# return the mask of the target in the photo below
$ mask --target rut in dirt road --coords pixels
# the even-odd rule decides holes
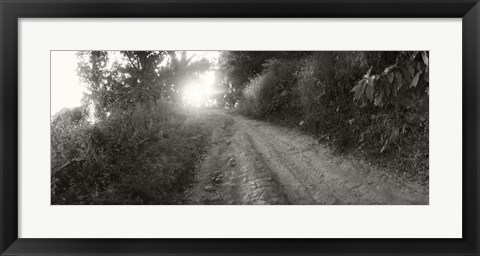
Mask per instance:
[[[410,180],[401,175],[394,174],[351,157],[333,155],[329,149],[312,138],[300,132],[235,115],[229,114],[220,110],[212,110],[203,114],[213,129],[210,148],[198,168],[193,187],[187,192],[190,204],[355,204],[428,204],[428,189],[421,184]]]

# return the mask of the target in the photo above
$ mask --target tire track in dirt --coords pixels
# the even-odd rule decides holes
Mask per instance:
[[[223,115],[213,114],[209,114],[205,117],[207,123],[213,128],[211,140],[210,148],[197,168],[197,174],[195,178],[195,183],[191,189],[187,190],[187,196],[191,204],[287,204],[286,199],[278,185],[272,176],[272,172],[261,158],[257,156],[258,153],[246,135],[236,129],[234,118]]]
[[[332,154],[330,150],[311,137],[289,129],[246,118],[238,115],[232,115],[220,110],[209,110],[201,115],[212,130],[211,145],[202,162],[198,167],[196,180],[187,195],[191,204],[428,204],[428,189],[418,183],[408,180],[404,177],[371,165],[361,160]]]

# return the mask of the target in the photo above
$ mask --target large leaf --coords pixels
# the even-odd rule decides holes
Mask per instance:
[[[370,76],[371,70],[372,72],[373,67],[372,67],[366,72],[368,73],[364,75],[364,78],[369,78]]]
[[[406,85],[410,85],[411,83],[411,79],[409,71],[408,72],[406,68],[402,68],[401,71],[402,71],[403,79],[403,83]]]
[[[366,79],[361,79],[358,84],[353,88],[351,88],[353,89],[350,91],[355,93],[354,97],[356,100],[360,99],[360,98],[363,94],[365,90],[366,84],[367,84]]]
[[[377,106],[383,106],[383,98],[384,94],[382,90],[376,97],[374,103]]]
[[[373,100],[374,88],[374,84],[373,82],[369,82],[366,88],[366,95],[369,100]]]
[[[396,84],[391,84],[391,92],[395,98],[398,94],[397,91],[398,93],[398,88]]]
[[[427,83],[429,82],[429,75],[428,68],[427,68],[424,73],[424,78]]]
[[[415,68],[413,64],[411,63],[410,62],[407,66],[408,74],[409,72],[410,77],[413,77],[415,74]]]
[[[411,85],[410,83],[410,87],[416,87],[418,83],[420,76],[422,73],[422,71],[421,71],[417,72],[417,73],[412,80]]]
[[[388,74],[386,75],[389,82],[389,83],[393,83],[394,75],[391,71],[390,73],[386,73]]]
[[[383,84],[383,88],[386,96],[389,97],[391,92],[390,87],[390,83],[384,82]],[[394,85],[393,87],[395,87]]]
[[[403,78],[401,73],[399,72],[395,72],[395,84],[397,88],[398,89],[402,88],[403,84]]]
[[[410,61],[413,61],[416,57],[418,53],[418,51],[414,51],[412,55],[410,57]]]
[[[397,64],[393,64],[395,65],[392,65],[388,67],[384,70],[382,74],[386,74],[391,73],[391,70],[397,66]]]
[[[423,51],[422,54],[422,58],[424,62],[427,67],[429,66],[429,57],[427,52],[425,51]]]

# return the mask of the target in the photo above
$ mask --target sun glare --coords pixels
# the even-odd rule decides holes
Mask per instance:
[[[196,107],[201,107],[209,105],[211,100],[210,96],[216,93],[215,88],[215,71],[208,71],[203,74],[194,82],[189,84],[185,87],[184,96],[184,101],[185,105]]]
[[[189,84],[185,89],[184,99],[186,104],[196,107],[200,107],[204,105],[206,101],[206,93],[205,89],[201,84],[195,83],[193,84]]]
[[[52,63],[51,70],[51,114],[54,115],[63,108],[71,108],[80,106],[83,95],[87,90],[86,85],[81,82],[77,74],[77,65],[79,61],[76,55],[77,51],[52,51],[51,56]],[[207,106],[212,103],[209,97],[216,92],[215,79],[215,71],[207,71],[202,74],[196,79],[187,84],[183,96],[185,104],[196,107]],[[188,57],[195,61],[205,58],[211,62],[216,63],[220,54],[218,51],[187,51]],[[126,59],[120,51],[109,51],[109,61],[107,64],[107,69],[112,69],[114,63],[117,62],[121,65],[126,65]]]

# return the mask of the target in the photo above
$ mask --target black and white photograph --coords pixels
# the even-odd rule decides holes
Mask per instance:
[[[124,50],[51,50],[50,55],[50,121],[51,205],[429,205],[429,51],[205,51],[175,50],[128,51]]]

